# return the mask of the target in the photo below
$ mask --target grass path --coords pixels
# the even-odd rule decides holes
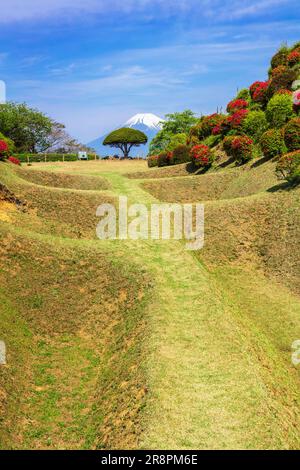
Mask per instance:
[[[149,448],[285,448],[299,444],[299,414],[295,396],[299,399],[298,387],[300,382],[287,367],[268,335],[259,330],[254,319],[249,319],[226,294],[218,282],[179,241],[138,243],[128,242],[123,248],[130,251],[131,256],[152,271],[156,284],[156,298],[149,313],[149,360],[146,366],[149,376],[151,396],[145,419],[145,432],[141,446]],[[128,196],[131,202],[148,203],[155,200],[141,189],[137,181],[126,179],[118,173],[106,173],[115,193]],[[123,249],[121,244],[117,244],[117,249]]]
[[[147,308],[147,323],[148,333],[145,343],[145,361],[140,365],[146,373],[149,391],[147,404],[143,414],[143,431],[140,437],[140,447],[155,449],[177,449],[300,448],[299,424],[300,382],[298,373],[290,364],[290,346],[293,340],[300,338],[300,301],[287,290],[256,274],[222,269],[211,272],[191,253],[185,250],[181,241],[101,241],[60,239],[59,244],[71,247],[95,249],[95,245],[115,259],[131,259],[153,276],[154,296]],[[80,404],[81,389],[92,393],[96,387],[95,366],[98,358],[92,354],[90,343],[79,342],[72,337],[66,339],[65,348],[58,350],[49,343],[40,343],[42,360],[37,363],[35,404],[41,412],[34,417],[42,424],[54,423],[61,405],[60,397],[54,396],[50,405],[44,387],[48,387],[60,365],[64,361],[64,379],[69,388],[67,412],[74,426],[70,431],[64,429],[61,435],[63,442],[49,442],[50,447],[79,448],[91,446],[95,439],[93,423],[89,424],[84,412],[84,403],[90,400],[89,394]],[[95,163],[85,167],[87,174],[105,177],[111,185],[110,194],[127,196],[130,203],[149,204],[158,200],[142,189],[138,180],[125,178],[118,167],[109,166],[102,173]],[[68,371],[78,367],[73,355],[79,350],[85,358],[82,372],[73,383]],[[26,447],[39,440],[39,435],[27,435]],[[86,434],[82,442],[78,442],[81,426]],[[53,429],[56,435],[60,425],[59,419]],[[276,309],[271,300],[276,298]],[[46,362],[51,358],[51,368]],[[79,408],[72,406],[78,402]]]

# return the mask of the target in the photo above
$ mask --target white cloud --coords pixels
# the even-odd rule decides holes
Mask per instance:
[[[277,7],[287,5],[285,4],[294,2],[290,0],[273,0],[247,1],[236,1],[232,2],[232,8],[228,11],[220,14],[225,18],[239,18],[246,17],[252,15],[257,15],[266,12],[271,11],[271,9]]]
[[[289,3],[290,8],[293,3],[296,7],[298,0],[262,0],[260,1],[246,0],[133,0],[43,0],[42,4],[39,0],[11,0],[3,2],[1,6],[1,11],[0,22],[6,23],[24,20],[37,20],[45,18],[55,18],[60,17],[67,20],[75,16],[82,18],[83,15],[96,14],[103,14],[119,12],[126,14],[142,14],[149,18],[157,18],[158,12],[160,16],[174,16],[179,15],[193,11],[201,16],[209,17],[217,21],[220,19],[239,18],[251,15],[257,15],[279,6]]]

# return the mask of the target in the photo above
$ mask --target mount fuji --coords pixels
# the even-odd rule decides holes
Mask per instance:
[[[151,141],[155,136],[162,128],[164,120],[153,114],[149,113],[143,114],[137,114],[131,118],[118,128],[125,127],[131,128],[142,131],[148,138],[148,142],[146,145],[138,147],[134,147],[131,149],[130,156],[134,157],[135,156],[146,157],[148,153],[149,145]],[[103,146],[103,142],[107,134],[87,144],[90,147],[96,150],[99,156],[112,155],[122,155],[122,152],[118,149]]]

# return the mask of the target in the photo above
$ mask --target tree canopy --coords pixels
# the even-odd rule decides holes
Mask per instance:
[[[7,138],[14,142],[17,152],[29,152],[31,153],[56,151],[61,148],[64,151],[85,149],[85,147],[69,136],[65,130],[64,125],[55,121],[38,110],[30,107],[23,103],[22,104],[10,102],[5,104],[0,104],[0,132]]]
[[[188,135],[189,131],[192,126],[196,124],[198,120],[195,115],[191,110],[185,110],[185,111],[166,115],[166,121],[164,121],[162,129],[154,138],[151,142],[149,151],[150,155],[155,155],[168,148],[174,135],[180,135],[184,134]]]
[[[188,134],[191,127],[196,124],[198,120],[195,115],[191,110],[186,110],[180,113],[178,112],[166,115],[166,120],[163,124],[163,131],[168,132],[172,134],[179,134],[184,133]]]
[[[53,123],[50,118],[37,110],[29,107],[26,104],[9,103],[0,105],[0,132],[12,140],[15,144],[18,151],[27,151],[31,152],[42,151],[48,146],[48,139],[51,134]]]
[[[118,148],[122,151],[125,158],[129,156],[132,147],[138,147],[147,143],[148,139],[146,135],[141,131],[129,128],[121,128],[109,134],[104,140],[103,145]]]

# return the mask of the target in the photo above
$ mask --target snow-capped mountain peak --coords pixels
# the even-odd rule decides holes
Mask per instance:
[[[165,121],[159,117],[155,115],[150,113],[144,114],[137,114],[131,118],[124,124],[118,127],[127,127],[142,131],[146,135],[148,139],[148,143],[140,147],[133,147],[131,150],[131,156],[135,156],[144,157],[148,154],[149,146],[150,142],[157,134],[162,128],[162,123]],[[116,149],[112,150],[110,148],[103,146],[103,142],[107,134],[93,141],[88,144],[91,148],[95,149],[98,155],[102,156],[116,154],[123,154],[120,150]]]
[[[146,114],[137,114],[131,118],[125,123],[125,127],[134,127],[142,125],[150,129],[152,129],[158,131],[162,129],[162,122],[164,122],[164,120],[153,114],[149,113],[144,113]]]

